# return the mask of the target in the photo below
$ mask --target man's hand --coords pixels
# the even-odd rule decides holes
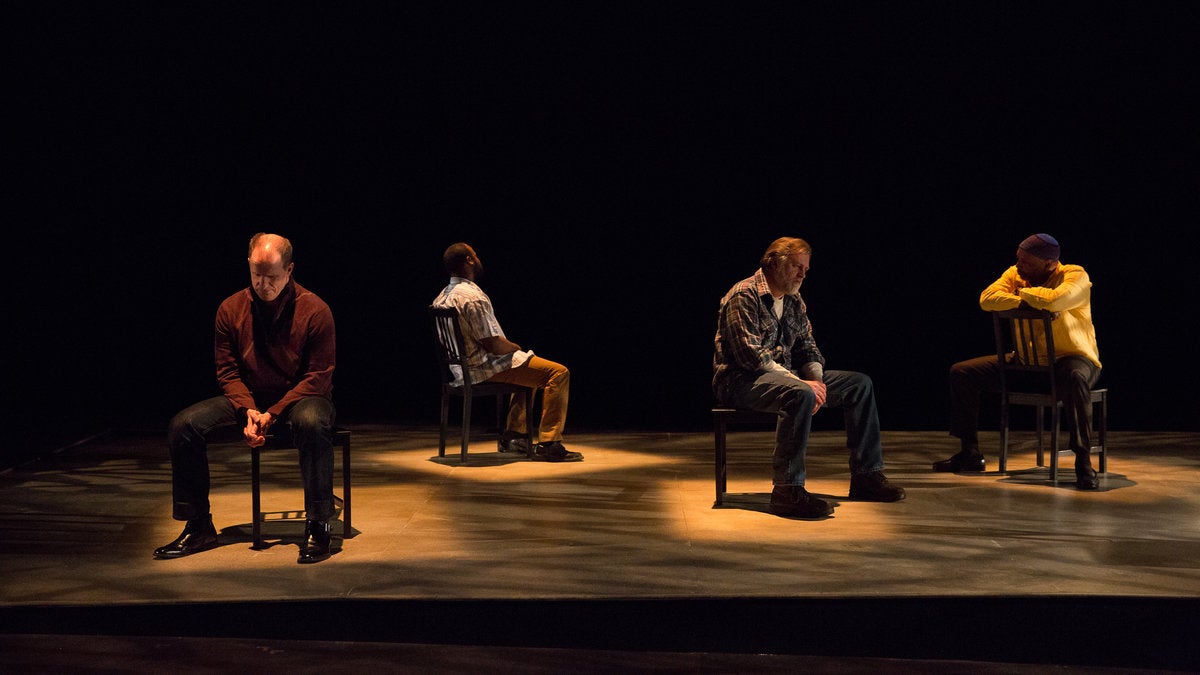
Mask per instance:
[[[811,387],[816,398],[816,403],[812,412],[814,414],[822,407],[826,400],[827,396],[827,391],[826,386],[822,381],[808,380],[801,380]]]
[[[480,343],[489,354],[500,356],[518,351],[522,348],[518,344],[500,336],[490,336],[480,339]]]
[[[269,413],[261,412],[251,409],[247,411],[247,424],[244,430],[244,436],[250,448],[259,447],[265,444],[267,432],[276,419]]]

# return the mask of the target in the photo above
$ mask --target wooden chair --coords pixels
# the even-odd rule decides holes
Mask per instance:
[[[528,457],[533,460],[534,447],[533,426],[534,415],[533,402],[535,389],[514,384],[493,382],[474,382],[465,363],[467,351],[464,337],[461,330],[457,308],[430,306],[429,313],[432,319],[435,349],[439,362],[442,377],[441,390],[439,446],[439,457],[445,456],[451,397],[462,398],[461,447],[461,461],[467,460],[472,415],[472,400],[481,396],[494,396],[496,400],[496,426],[501,435],[505,427],[504,414],[513,395],[524,396],[527,426],[526,431],[529,442]],[[451,366],[456,366],[462,373],[462,381],[457,381]],[[503,437],[497,440],[499,450],[503,451]]]
[[[1044,414],[1048,409],[1051,417],[1050,479],[1056,483],[1060,453],[1072,453],[1070,449],[1060,449],[1059,437],[1064,403],[1057,389],[1054,373],[1055,349],[1052,330],[1053,313],[1044,310],[1016,309],[992,313],[996,349],[1001,371],[1001,443],[999,471],[1005,473],[1011,415],[1010,407],[1016,405],[1034,406],[1035,410],[1037,441],[1037,466],[1045,466],[1043,431],[1045,423]],[[1089,396],[1093,409],[1093,422],[1099,421],[1098,444],[1090,448],[1091,454],[1099,456],[1099,473],[1106,473],[1107,445],[1107,415],[1108,389],[1094,388]],[[1014,390],[1017,378],[1028,378],[1031,373],[1037,386],[1035,390]],[[1099,414],[1094,412],[1098,404]]]
[[[712,408],[714,427],[715,455],[715,506],[720,506],[726,493],[727,481],[727,452],[726,435],[730,424],[777,424],[779,416],[775,413],[744,409],[717,406]]]
[[[262,526],[266,520],[268,513],[279,514],[278,520],[297,520],[304,519],[306,515],[305,511],[264,512],[261,505],[261,487],[260,456],[262,451],[295,450],[296,446],[287,435],[269,435],[264,445],[256,448],[251,448],[252,472],[252,522],[253,548],[258,549],[263,548]],[[352,536],[351,499],[351,431],[338,427],[333,432],[333,444],[341,447],[343,490],[342,496],[334,495],[335,505],[340,505],[344,539]]]

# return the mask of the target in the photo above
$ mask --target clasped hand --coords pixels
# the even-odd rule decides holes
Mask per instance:
[[[270,413],[256,411],[258,410],[247,410],[247,424],[243,431],[245,438],[250,448],[259,447],[265,444],[268,432],[275,419]]]
[[[809,385],[813,391],[816,399],[816,402],[812,411],[814,415],[826,402],[827,394],[826,384],[822,381],[805,380],[801,380]]]

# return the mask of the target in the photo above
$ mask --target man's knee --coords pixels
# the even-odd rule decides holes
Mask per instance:
[[[873,380],[869,375],[859,372],[852,372],[848,380],[850,386],[857,390],[868,393],[873,390]]]
[[[310,397],[301,400],[294,405],[288,417],[288,423],[294,435],[320,434],[327,436],[331,436],[334,423],[335,411],[333,404],[326,399],[318,397]]]
[[[967,379],[967,374],[968,370],[966,361],[962,361],[952,364],[949,369],[948,376],[949,381],[954,382],[961,381]]]
[[[174,446],[191,443],[197,440],[203,441],[208,428],[210,424],[207,410],[198,404],[184,409],[177,413],[168,424],[167,435],[169,445]]]
[[[169,440],[173,441],[181,437],[193,430],[192,417],[187,409],[176,414],[171,420],[168,426],[167,435]]]
[[[1068,371],[1066,380],[1067,386],[1073,389],[1078,389],[1083,390],[1090,389],[1090,383],[1087,374],[1080,370],[1072,370]]]
[[[863,372],[847,371],[841,374],[839,378],[832,383],[830,395],[836,393],[843,400],[850,402],[856,402],[873,395],[873,380]]]
[[[567,385],[570,380],[570,371],[566,366],[555,362],[548,362],[550,363],[548,384]]]
[[[781,411],[790,414],[813,410],[816,403],[816,395],[810,386],[798,381],[794,386],[788,386],[779,398],[779,407]]]

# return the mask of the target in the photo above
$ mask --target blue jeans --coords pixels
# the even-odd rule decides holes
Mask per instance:
[[[180,412],[171,420],[168,430],[168,438],[173,474],[173,518],[180,520],[202,517],[210,513],[209,493],[210,479],[207,455],[207,443],[229,441],[242,438],[245,419],[239,419],[235,408],[225,396],[217,396],[192,405]],[[305,496],[305,508],[309,518],[327,520],[334,515],[332,433],[336,412],[334,405],[328,398],[306,397],[289,406],[271,427],[271,433],[292,440],[298,449]]]
[[[779,414],[773,459],[773,484],[779,486],[803,486],[806,478],[806,450],[810,435],[815,394],[808,384],[778,372],[757,373],[733,373],[722,385],[717,393],[720,401],[731,406]],[[883,470],[880,424],[870,377],[862,373],[851,371],[827,370],[823,379],[827,389],[827,399],[821,409],[839,407],[843,409],[849,453],[849,464],[852,476]]]

